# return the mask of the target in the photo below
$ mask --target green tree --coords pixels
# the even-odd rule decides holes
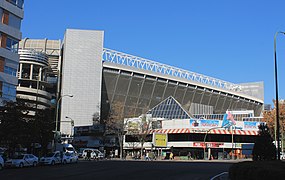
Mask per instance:
[[[3,146],[9,147],[9,149],[14,149],[20,146],[27,146],[29,142],[29,137],[30,139],[29,132],[28,122],[25,118],[24,120],[24,115],[28,113],[28,112],[21,107],[25,107],[25,104],[12,102],[7,102],[6,101],[5,106],[1,107],[0,114],[0,144]]]
[[[253,160],[255,161],[274,160],[276,159],[276,148],[274,144],[273,145],[273,140],[269,132],[269,129],[266,124],[260,124],[259,127],[259,134],[254,145],[253,152]]]
[[[34,148],[36,143],[41,145],[41,150],[45,152],[48,143],[52,140],[53,136],[52,129],[54,129],[53,116],[52,110],[48,109],[42,110],[37,110],[35,116],[29,116],[28,114],[31,108],[24,102],[18,101],[20,102],[6,102],[4,106],[0,108],[0,146],[8,147],[10,151],[15,151],[16,148],[23,147],[27,148],[33,152]]]

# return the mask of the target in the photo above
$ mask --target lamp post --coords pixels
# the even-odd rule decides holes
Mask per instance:
[[[223,127],[215,127],[211,128],[207,130],[205,135],[204,138],[204,147],[205,145],[204,150],[204,160],[205,158],[207,145],[206,144],[206,140],[208,133],[212,130],[221,128]],[[208,154],[208,156],[209,156],[209,155]]]
[[[274,57],[275,75],[275,82],[276,100],[275,99],[276,107],[276,121],[275,128],[276,126],[275,135],[275,143],[277,140],[277,160],[280,160],[280,131],[279,114],[279,107],[278,90],[278,76],[277,69],[278,71],[277,64],[277,60],[276,43],[276,39],[278,34],[282,34],[285,35],[285,32],[283,32],[279,31],[275,33],[274,40]]]
[[[206,150],[205,152],[206,148],[206,139],[208,134],[211,130],[223,128],[228,125],[232,126],[230,127],[234,126],[230,123],[228,123],[220,127],[214,127],[207,130],[205,135],[204,138],[204,146],[205,144],[204,153],[204,160],[205,158]],[[232,150],[233,148],[233,132],[232,134]]]
[[[54,136],[54,140],[52,142],[52,149],[53,147],[55,151],[56,149],[56,144],[55,140],[57,133],[58,135],[57,131],[58,127],[57,129],[58,125],[58,115],[59,103],[62,98],[67,96],[68,97],[73,97],[73,95],[68,94],[66,95],[60,96],[57,101],[56,108],[56,120],[55,121],[56,125],[54,133],[55,133]]]
[[[233,130],[234,132],[233,128],[233,124],[231,127],[232,143],[232,149],[231,150],[232,154],[231,152],[232,156],[232,159],[234,159],[234,149],[233,151],[234,147],[233,148],[234,144],[234,134]]]
[[[71,97],[72,99],[73,95],[69,94],[61,96],[60,96],[57,101],[56,110],[56,122],[55,120],[56,124],[55,130],[57,133],[58,127],[58,118],[59,108],[59,104],[62,98],[65,97]]]
[[[70,119],[70,121],[69,121],[71,124],[71,129],[70,136],[74,135],[73,134],[74,124],[74,120],[70,117],[66,116],[65,118]],[[62,121],[61,120],[61,122],[62,122]]]

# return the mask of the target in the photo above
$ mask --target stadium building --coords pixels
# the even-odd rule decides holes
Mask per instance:
[[[225,130],[224,135],[217,138],[227,138],[226,143],[222,148],[229,148],[232,143],[228,135],[236,134],[236,142],[245,142],[252,143],[253,136],[257,134],[257,128],[260,118],[253,119],[260,116],[263,110],[264,100],[263,101],[264,91],[263,82],[233,83],[212,77],[175,67],[137,56],[110,49],[104,47],[104,31],[67,29],[61,45],[56,45],[57,54],[53,58],[57,59],[56,67],[51,62],[45,63],[40,67],[48,66],[56,72],[57,88],[55,93],[59,110],[58,118],[61,134],[72,135],[72,123],[65,121],[66,117],[74,121],[75,133],[85,137],[75,139],[76,143],[98,147],[107,145],[101,137],[96,138],[93,134],[102,135],[105,130],[97,122],[98,117],[102,120],[107,118],[113,106],[120,104],[121,113],[125,117],[136,117],[146,113],[150,114],[155,119],[164,119],[160,123],[162,127],[154,127],[151,135],[160,131],[169,135],[169,140],[182,138],[174,134],[184,135],[186,140],[199,138],[190,145],[184,142],[179,145],[172,142],[167,146],[182,148],[193,147],[195,143],[201,142],[198,148],[203,149],[202,139],[213,124],[220,127],[225,113],[231,112],[240,126],[248,127],[244,122],[255,122],[253,129],[235,131]],[[192,126],[193,122],[198,119],[204,119],[204,130]],[[161,106],[167,101],[176,104],[171,110],[165,110],[166,106]],[[109,146],[115,146],[115,140],[110,140]],[[36,46],[30,39],[30,49]],[[27,49],[29,40],[26,40],[26,45],[21,45]],[[214,139],[211,134],[208,139]],[[193,135],[193,127],[196,133]],[[213,120],[213,122],[205,120]],[[208,133],[216,132],[216,130]]]
[[[174,97],[181,105],[183,108],[191,114],[222,114],[229,110],[253,110],[255,116],[259,116],[263,109],[263,99],[264,93],[263,82],[243,83],[237,84],[214,78],[150,60],[110,49],[104,48],[104,31],[83,30],[67,29],[65,35],[62,48],[62,63],[61,96],[68,94],[72,94],[74,98],[61,98],[61,120],[67,116],[73,118],[76,126],[85,126],[92,125],[94,115],[99,114],[104,119],[107,115],[111,105],[119,101],[122,105],[121,111],[127,116],[138,116],[145,113],[170,96]],[[61,124],[61,132],[69,134],[70,126]]]

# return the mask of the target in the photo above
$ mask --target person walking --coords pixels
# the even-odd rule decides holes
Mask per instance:
[[[86,159],[90,161],[91,159],[91,150],[87,150]]]
[[[148,161],[150,161],[149,152],[147,152],[145,156],[145,160]]]
[[[169,157],[171,161],[172,159],[173,161],[173,153],[171,152]]]
[[[188,155],[188,160],[190,160],[191,159],[192,161],[191,152],[189,150],[187,157]]]

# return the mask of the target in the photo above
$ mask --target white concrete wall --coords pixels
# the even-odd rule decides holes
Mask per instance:
[[[102,56],[104,31],[83,30],[67,29],[65,35],[63,49],[62,74],[62,91],[61,96],[72,94],[74,98],[67,97],[63,97],[62,100],[61,112],[60,117],[61,121],[69,121],[65,117],[67,116],[73,119],[75,126],[81,126],[92,125],[92,119],[93,113],[100,112],[99,105],[100,107],[101,94]],[[70,134],[71,128],[71,123],[62,122],[60,129],[62,133]]]
[[[190,128],[190,119],[178,119],[174,120],[166,120],[162,121],[162,129],[169,129],[184,128]]]

